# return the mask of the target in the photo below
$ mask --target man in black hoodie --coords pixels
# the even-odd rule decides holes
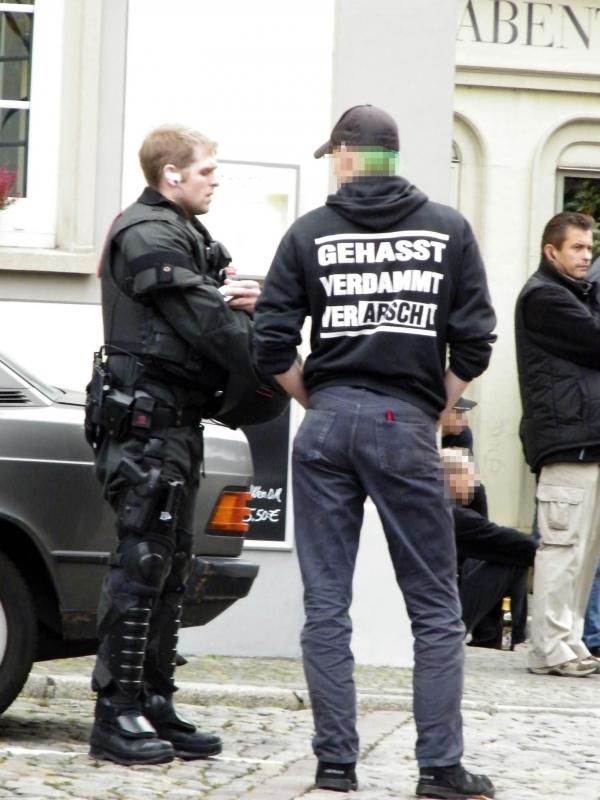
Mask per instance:
[[[515,316],[518,371],[523,412],[520,434],[527,463],[537,476],[537,524],[541,541],[535,558],[529,670],[535,674],[582,677],[595,673],[598,664],[582,640],[583,620],[600,552],[600,286],[588,280],[592,251],[594,219],[581,213],[560,212],[548,222],[542,234],[540,266],[524,286],[517,300]]]
[[[451,208],[432,202],[403,178],[395,176],[399,146],[397,126],[388,113],[369,105],[349,108],[335,125],[329,141],[315,152],[316,158],[331,153],[339,187],[324,205],[296,220],[281,242],[268,275],[254,325],[258,363],[308,410],[294,442],[293,473],[296,542],[304,586],[306,620],[302,635],[303,656],[316,727],[313,748],[318,760],[316,782],[319,787],[347,791],[357,786],[355,767],[358,750],[350,616],[352,581],[365,500],[369,495],[379,511],[396,575],[405,600],[415,638],[414,711],[418,735],[416,750],[420,771],[417,795],[431,797],[494,797],[493,784],[484,776],[472,775],[462,768],[462,722],[460,712],[465,637],[456,585],[456,558],[451,511],[445,495],[436,440],[436,423],[442,410],[452,407],[470,380],[487,368],[495,321],[477,245],[467,221]],[[303,370],[295,359],[305,316],[312,318],[311,351]]]

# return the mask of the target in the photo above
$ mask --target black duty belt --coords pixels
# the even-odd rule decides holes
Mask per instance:
[[[179,408],[174,408],[153,403],[150,407],[145,407],[144,398],[136,398],[133,408],[131,423],[132,428],[143,429],[155,429],[173,427],[196,427],[200,424],[202,416],[201,412],[197,407]]]

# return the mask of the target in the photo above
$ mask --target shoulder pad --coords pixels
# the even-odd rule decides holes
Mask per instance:
[[[114,221],[111,231],[111,235],[113,238],[119,235],[123,231],[130,227],[145,222],[159,221],[183,225],[176,212],[171,209],[160,206],[152,206],[139,203],[134,203],[123,211]]]

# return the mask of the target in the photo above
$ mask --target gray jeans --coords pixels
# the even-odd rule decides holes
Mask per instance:
[[[336,763],[354,762],[357,757],[356,704],[349,610],[352,597],[352,582],[365,501],[368,494],[378,509],[398,583],[404,596],[415,639],[414,654],[413,701],[417,735],[416,754],[419,766],[445,766],[459,762],[463,753],[461,706],[465,638],[456,583],[456,554],[451,511],[444,494],[433,419],[414,405],[385,395],[350,387],[331,387],[312,393],[308,410],[295,439],[293,450],[293,478],[296,542],[303,581],[306,619],[302,634],[304,666],[311,697],[316,731],[312,748],[319,759]]]

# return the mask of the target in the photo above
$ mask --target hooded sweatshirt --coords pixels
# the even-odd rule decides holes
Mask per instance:
[[[304,382],[309,394],[317,389],[335,385],[362,387],[410,401],[436,418],[446,404],[444,374],[447,363],[458,377],[468,382],[488,367],[495,321],[478,247],[468,222],[452,208],[431,201],[402,177],[356,178],[328,197],[326,204],[297,219],[282,239],[268,273],[255,318],[256,358],[260,369],[271,375],[286,372],[295,359],[305,316],[311,316],[311,350],[304,367]]]

